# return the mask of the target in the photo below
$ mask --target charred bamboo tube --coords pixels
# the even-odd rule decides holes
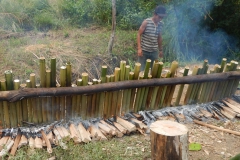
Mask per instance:
[[[51,60],[50,64],[51,62],[51,87],[56,87],[56,57],[52,57]]]
[[[155,104],[159,104],[160,103],[156,103],[156,99],[157,97],[158,91],[161,92],[161,90],[159,86],[155,87],[154,88],[152,98],[151,97],[150,109],[154,109],[155,108]],[[159,66],[156,74],[156,77],[153,78],[161,78],[162,70],[163,66],[163,62],[159,62]],[[155,69],[153,68],[154,69],[152,74],[155,76]]]
[[[46,87],[46,71],[45,58],[44,57],[40,57],[39,59],[40,69],[40,87]]]
[[[133,103],[137,101],[135,101],[137,90],[138,89],[132,89],[131,93],[131,97],[130,106],[132,106],[132,109],[130,110],[136,110],[138,109],[134,108],[135,104]],[[141,67],[141,64],[139,63],[135,63],[134,71],[134,75],[133,80],[137,80],[138,79]]]
[[[50,70],[46,70],[46,86],[47,88],[51,87],[51,71]]]
[[[122,115],[123,115],[128,112],[130,111],[127,109],[127,107],[128,103],[127,105],[127,100],[128,96],[127,98],[129,90],[130,89],[127,89],[123,91],[123,95],[122,106],[122,112],[121,110]],[[129,80],[129,78],[130,66],[128,65],[126,65],[125,68],[124,80]]]
[[[187,104],[189,101],[190,96],[193,89],[194,84],[190,84],[188,87],[187,92],[184,99],[184,104]],[[194,66],[192,73],[192,75],[197,75],[199,68],[198,66]]]
[[[13,78],[12,71],[10,70],[8,70],[3,73],[5,73],[6,85],[7,88],[5,89],[9,90],[13,90]]]
[[[10,128],[11,125],[10,120],[10,116],[9,109],[7,101],[3,101],[2,104],[3,102],[3,108],[4,116],[5,126],[6,128]],[[1,91],[6,91],[7,90],[6,81],[7,80],[1,80]]]
[[[21,103],[22,102],[18,101],[16,102],[15,102],[17,114],[17,119],[18,125],[22,126],[23,114],[23,110],[21,104]],[[20,89],[20,80],[19,79],[15,79],[14,82],[14,90],[16,90]]]
[[[181,84],[179,89],[177,97],[175,102],[175,106],[178,106],[181,98],[184,86],[184,84]],[[184,70],[183,76],[187,76],[189,71],[189,67],[187,65]]]
[[[82,106],[80,113],[81,111],[81,117],[84,119],[89,118],[85,115],[87,115],[87,96],[86,95],[82,95],[82,101],[81,108]],[[82,73],[82,76],[83,86],[87,86],[88,82],[88,74],[86,73]]]
[[[165,97],[166,101],[166,106],[170,106],[171,104],[172,99],[176,86],[177,85],[171,85],[173,86],[169,86],[169,94],[168,94],[165,96],[166,98]],[[178,64],[178,62],[177,61],[173,61],[171,65],[170,71],[171,73],[171,77],[175,77],[175,73],[177,72]]]
[[[66,86],[69,87],[71,86],[72,77],[72,73],[71,64],[72,63],[68,62],[66,64]]]
[[[107,67],[108,66],[103,65],[105,66],[102,66],[101,75],[101,83],[106,83]]]

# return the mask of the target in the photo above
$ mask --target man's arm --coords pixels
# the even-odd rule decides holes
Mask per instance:
[[[161,33],[159,33],[158,40],[159,53],[159,57],[162,58],[163,58],[163,51],[162,42],[162,38]]]
[[[147,22],[148,21],[144,20],[141,25],[138,31],[137,38],[137,50],[138,56],[142,56],[143,54],[142,53],[141,40],[141,36],[146,28],[147,24]]]

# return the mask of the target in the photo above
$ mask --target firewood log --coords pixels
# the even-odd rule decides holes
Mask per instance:
[[[15,139],[14,144],[11,150],[10,154],[13,156],[14,156],[17,150],[17,148],[21,139],[21,132],[18,132],[18,133]]]
[[[201,113],[202,112],[204,115],[204,117],[209,118],[211,118],[213,115],[209,112],[203,109],[199,109]]]
[[[238,113],[240,113],[240,108],[239,108],[232,104],[224,100],[222,100],[224,103],[234,111]]]
[[[49,140],[51,144],[55,144],[54,141],[54,137],[52,132],[49,132],[47,135],[47,137]]]
[[[136,126],[134,125],[130,122],[128,122],[128,121],[123,119],[118,116],[117,115],[116,120],[117,122],[126,128],[129,132],[133,132],[136,131]]]
[[[40,149],[43,147],[42,144],[42,139],[38,137],[36,137],[35,140],[35,148]]]
[[[74,124],[70,124],[69,128],[71,136],[71,137],[74,141],[76,143],[81,143],[82,139],[81,141],[81,137],[78,130],[76,128]]]
[[[102,130],[105,132],[103,133],[106,133],[108,135],[112,135],[113,130],[106,125],[102,124],[103,123],[98,123],[98,127]]]
[[[24,134],[23,136],[22,134],[21,139],[19,143],[18,148],[19,148],[24,145],[27,145],[28,144],[28,140]]]
[[[67,147],[65,143],[63,142],[61,137],[57,129],[55,127],[53,130],[54,135],[55,133],[55,138],[56,138],[59,144],[63,149],[67,149]]]
[[[127,129],[123,127],[123,126],[116,122],[113,122],[114,125],[121,133],[126,134],[127,134]]]
[[[8,136],[4,137],[3,136],[0,140],[0,152],[6,144],[7,142],[10,137]]]
[[[98,135],[96,136],[100,139],[98,140],[107,140],[107,139],[99,129],[92,125],[89,127],[89,132],[90,130],[91,135]]]
[[[90,142],[91,140],[89,132],[87,132],[83,125],[81,124],[83,123],[79,123],[78,126],[78,130],[80,134],[81,138],[82,141],[86,143]]]
[[[35,145],[35,141],[31,136],[29,139],[29,147],[32,149],[34,149]]]
[[[57,130],[61,137],[61,138],[65,138],[65,136],[60,126],[56,127]]]
[[[62,126],[60,127],[65,137],[69,137],[70,139],[70,135],[69,131],[64,127]]]
[[[234,100],[229,98],[226,98],[227,101],[233,105],[239,108],[240,108],[240,104]]]
[[[5,146],[1,151],[0,153],[0,157],[1,157],[7,154],[11,148],[13,146],[14,142],[12,138],[8,138],[7,142]]]
[[[103,120],[100,120],[100,124],[101,123],[111,129],[111,133],[114,137],[116,134],[117,129],[113,126],[110,125]]]
[[[47,136],[43,130],[41,130],[41,133],[44,140],[46,144],[48,153],[52,153],[52,149],[51,144]]]
[[[137,126],[141,129],[147,129],[148,127],[142,122],[134,118],[129,119],[138,125]]]

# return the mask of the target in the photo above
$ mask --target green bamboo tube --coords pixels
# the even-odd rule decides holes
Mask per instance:
[[[46,70],[46,86],[47,88],[51,87],[51,71],[50,70]]]
[[[231,92],[233,87],[236,80],[235,79],[233,80],[229,80],[228,84],[227,89],[225,92],[224,97],[228,97],[231,96]],[[236,71],[237,70],[238,62],[234,61],[231,61],[231,71]]]
[[[105,96],[105,92],[101,92],[99,98],[98,102],[99,100],[99,105],[98,105],[96,113],[98,114],[98,117],[102,118],[103,117],[104,103]],[[98,84],[101,84],[102,83],[101,80],[98,80]]]
[[[239,79],[235,79],[233,83],[233,85],[230,92],[230,95],[234,95],[239,85]],[[240,71],[240,67],[238,67],[237,66],[236,71]]]
[[[1,102],[3,103],[3,107],[4,117],[5,126],[6,128],[10,128],[11,125],[10,120],[10,116],[8,102],[6,101]],[[1,91],[7,91],[6,80],[4,79],[0,81],[1,83]]]
[[[157,78],[158,68],[160,67],[160,63],[155,61],[153,63],[152,74],[151,72],[152,78]]]
[[[10,70],[8,70],[3,73],[5,73],[6,85],[7,88],[5,89],[9,90],[13,90],[13,78],[12,71]]]
[[[2,101],[0,101],[0,129],[2,125],[3,128],[5,128],[4,115],[4,110]]]
[[[28,88],[36,88],[36,78],[34,73],[32,73],[31,72],[30,77],[31,86],[28,86]]]
[[[140,104],[141,96],[144,96],[142,95],[142,91],[144,88],[145,87],[141,88],[137,88],[136,93],[136,97],[134,105],[134,111],[135,113],[139,111],[140,107]],[[139,77],[139,79],[143,79],[144,78],[143,74],[140,74]]]
[[[224,69],[227,62],[227,59],[225,58],[223,58],[221,62],[221,67],[219,73],[222,72],[223,72]]]
[[[105,119],[110,116],[110,110],[109,97],[111,92],[106,92],[105,94],[104,105],[103,118]],[[106,83],[112,82],[111,81],[110,75],[106,75]]]
[[[133,90],[134,89],[128,89],[126,95],[127,95],[126,98],[127,96],[126,101],[126,106],[125,113],[127,113],[134,110],[131,109],[133,109],[133,105],[132,107],[130,101],[131,103],[131,94]],[[129,72],[129,80],[133,80],[134,74],[134,72]]]
[[[181,84],[179,88],[177,97],[175,102],[175,106],[178,106],[181,98],[184,86],[184,84]],[[189,71],[189,67],[187,65],[184,70],[183,76],[187,76]]]
[[[148,108],[151,110],[154,109],[156,104],[157,104],[158,106],[159,102],[160,101],[156,102],[156,97],[157,99],[158,92],[161,92],[161,87],[157,86],[158,87],[153,87],[152,95],[150,101],[149,99],[150,103]],[[159,65],[157,69],[156,76],[156,77],[155,76],[155,68],[153,64],[152,76],[153,75],[154,77],[153,78],[162,78],[161,77],[163,65],[163,62],[158,62]]]
[[[88,118],[92,118],[93,113],[92,112],[93,108],[92,110],[92,95],[93,94],[87,96],[87,107],[86,112],[87,110],[86,114]],[[93,82],[88,82],[89,87],[91,85],[93,85]]]
[[[126,80],[125,79],[125,71],[126,67],[125,69],[126,65],[126,61],[122,61],[124,60],[120,61],[120,81]]]
[[[68,62],[66,64],[66,86],[69,87],[71,86],[72,77],[72,73],[71,64],[72,63]]]
[[[66,83],[67,73],[66,66],[61,66],[60,69],[60,86],[62,87],[66,87]]]
[[[106,83],[107,67],[105,64],[103,67],[102,65],[101,76],[101,83]]]
[[[17,108],[16,106],[16,102],[10,102],[9,105],[10,117],[11,117],[10,121],[11,127],[17,127],[18,125],[18,114],[20,114],[20,107]],[[13,89],[14,89],[18,90],[20,87],[20,82],[17,78],[17,80],[14,80],[13,85]]]
[[[77,106],[76,115],[74,116],[79,117],[81,116],[82,109],[81,105],[82,107],[82,95],[77,95]],[[78,87],[83,86],[83,82],[82,79],[77,79],[77,83],[76,81]]]
[[[95,117],[96,113],[96,109],[98,109],[96,107],[97,93],[95,93],[92,95],[92,99],[91,104],[92,107],[91,114],[92,112],[91,117]],[[93,85],[96,85],[97,83],[97,79],[93,79],[92,82]]]
[[[134,72],[133,70],[134,74],[132,75],[134,75],[133,80],[137,80],[138,79],[141,67],[141,64],[137,62],[136,64],[135,62]],[[137,89],[135,88],[133,89],[132,89],[131,93],[131,97],[130,106],[132,106],[132,109],[130,110],[136,110],[134,109],[135,105],[135,103],[134,105]]]
[[[209,96],[206,97],[208,97],[206,101],[209,101],[207,102],[212,101],[213,95],[216,87],[218,83],[219,82],[210,82],[210,86],[209,91],[210,89]],[[217,64],[214,65],[213,73],[219,73],[220,71],[221,66]]]
[[[158,88],[157,93],[155,104],[153,106],[155,107],[152,109],[156,110],[160,108],[161,98],[162,98],[163,90],[165,86],[159,86],[159,90]]]
[[[60,112],[61,114],[60,107],[60,98],[62,97],[55,97],[55,102],[56,104],[54,108],[56,108],[55,113],[55,117],[58,122],[60,119]]]
[[[149,58],[148,60],[147,58],[145,67],[144,72],[144,77],[142,78],[147,79],[148,77],[148,75],[151,64],[151,60]]]
[[[160,104],[159,108],[160,106],[162,109],[164,100],[166,93],[166,92],[168,88],[168,86],[164,86],[162,92]],[[172,74],[169,70],[166,74],[165,78],[170,78]]]
[[[123,91],[122,107],[121,114],[123,115],[128,112],[130,111],[127,109],[128,104],[127,103],[128,96],[127,98],[129,90],[130,90],[132,89],[127,89]],[[125,71],[124,80],[129,80],[130,66],[128,65],[126,66],[125,67]]]
[[[82,95],[82,101],[81,108],[82,106],[80,113],[81,111],[81,117],[84,119],[88,118],[87,115],[87,96],[86,95]],[[87,86],[88,84],[88,74],[86,73],[82,73],[82,76],[83,86]]]
[[[145,89],[143,96],[141,108],[141,110],[145,110],[149,108],[147,108],[148,104],[147,103],[147,98],[148,100],[150,95],[151,97],[151,93],[149,93],[149,90],[153,88],[151,87],[144,87]],[[152,77],[152,75],[148,75],[148,79],[151,79]]]
[[[42,123],[45,121],[42,119],[46,119],[43,114],[44,114],[43,109],[45,103],[47,103],[43,101],[45,101],[44,98],[45,97],[39,97],[37,98],[33,98],[32,101],[33,107],[36,103],[37,104],[36,107],[33,108],[34,115],[36,114],[37,116],[33,116],[34,120],[36,118],[34,117],[38,117],[36,119],[37,122],[38,120],[38,123]],[[36,88],[40,88],[40,84],[36,84]]]
[[[203,99],[203,102],[209,102],[210,94],[212,90],[213,84],[213,82],[207,82],[207,84],[206,89],[207,87],[205,95]],[[212,74],[216,73],[214,69],[211,69],[210,72],[210,74]]]
[[[220,87],[223,82],[224,81],[222,81],[218,82],[215,82],[216,84],[214,88],[214,90],[212,96],[211,101],[217,100],[219,99],[217,99],[219,94],[221,93],[218,93],[222,91],[220,90],[219,89],[219,85]],[[217,71],[219,71],[216,73],[219,73],[223,71],[221,67],[219,67]],[[225,69],[225,66],[224,67]]]
[[[52,57],[51,60],[50,64],[51,62],[50,66],[51,64],[51,66],[50,70],[51,68],[51,87],[56,87],[56,57]]]
[[[120,113],[120,109],[118,105],[118,97],[119,99],[118,95],[119,97],[118,92],[120,91],[114,91],[113,93],[111,105],[112,111],[112,115],[119,115]],[[114,78],[114,82],[118,82],[119,81],[120,73],[120,68],[116,67],[115,66],[114,76],[115,80]]]
[[[76,115],[78,106],[77,105],[77,95],[73,95],[71,100],[72,102],[72,113],[71,111],[72,118],[76,118],[77,116]],[[72,87],[77,87],[77,85],[76,84],[72,84]]]
[[[135,62],[134,73],[134,80],[137,80],[140,72],[141,64],[137,62],[136,64]]]
[[[45,61],[45,57],[41,57],[39,58],[40,70],[40,87],[46,87],[46,68]]]
[[[184,104],[187,104],[189,101],[190,95],[192,91],[194,84],[189,84],[188,87],[184,100]],[[192,75],[197,75],[199,68],[198,66],[194,66],[192,73]]]
[[[171,103],[173,96],[176,86],[177,85],[172,85],[167,88],[169,88],[168,91],[169,89],[169,94],[166,94],[165,98],[166,100],[166,106],[170,106],[171,104]],[[178,62],[177,61],[173,61],[171,64],[170,73],[171,71],[171,77],[175,77],[175,73],[177,72],[178,64]]]
[[[26,113],[27,111],[27,118],[24,119],[27,119],[28,122],[33,122],[33,117],[37,117],[37,113],[38,112],[33,112],[33,107],[32,103],[33,105],[32,100],[34,98],[30,98],[26,99],[26,101],[27,105],[25,107],[24,105],[25,111]],[[30,80],[28,80],[30,79],[26,80],[26,86],[27,88],[31,88],[32,85]],[[38,104],[36,104],[36,107],[37,107]],[[35,79],[35,75],[34,73],[34,77]],[[36,108],[34,109],[38,110]],[[35,113],[35,115],[33,114]],[[35,121],[34,123],[36,123]]]
[[[23,109],[21,105],[21,101],[17,101],[16,103],[15,101],[16,109],[15,109],[17,112],[17,118],[18,126],[22,126],[23,116]],[[14,90],[19,90],[20,88],[20,80],[19,79],[15,79],[14,82]]]

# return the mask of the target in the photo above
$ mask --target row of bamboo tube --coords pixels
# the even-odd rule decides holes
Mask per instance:
[[[184,98],[184,104],[200,103],[212,101],[234,94],[240,80],[228,80],[230,81],[198,83],[187,85],[170,85],[154,87],[146,87],[107,92],[96,93],[89,95],[70,95],[55,97],[39,97],[23,99],[12,103],[5,101],[0,102],[0,125],[4,128],[22,126],[24,121],[38,124],[51,122],[63,119],[67,120],[82,117],[80,118],[86,119],[96,117],[108,118],[114,115],[122,115],[130,111],[137,112],[141,110],[153,110],[172,105],[178,106],[180,104],[180,100]],[[25,87],[32,88],[53,87],[78,87],[90,85],[100,85],[101,83],[105,83],[129,80],[136,80],[156,78],[169,78],[176,77],[176,73],[178,68],[178,61],[173,61],[169,70],[163,73],[163,62],[155,61],[151,67],[151,60],[147,59],[145,68],[143,72],[140,71],[141,64],[136,62],[132,72],[126,61],[120,61],[120,67],[116,67],[113,74],[107,76],[107,66],[102,66],[101,75],[98,79],[89,80],[88,73],[82,73],[82,77],[76,80],[76,83],[72,83],[72,78],[71,63],[69,62],[60,68],[60,84],[56,83],[56,58],[51,59],[51,65],[50,69],[46,69],[45,58],[40,56],[39,60],[40,72],[40,83],[36,84],[36,76],[34,73],[30,74],[30,79],[23,84],[20,84],[20,80],[17,79],[13,80],[12,71],[5,71],[5,79],[1,80],[0,83],[1,91],[12,90],[17,90]],[[215,65],[213,69],[210,70],[210,74],[237,70],[238,63],[234,61],[227,63],[227,59],[223,58],[221,65]],[[192,71],[192,75],[208,74],[207,73],[209,65],[206,59],[201,67],[195,65]],[[183,76],[187,76],[190,67],[186,66],[184,70]],[[172,101],[174,92],[177,92],[177,97],[174,103]],[[182,94],[185,86],[187,89],[186,95]]]

